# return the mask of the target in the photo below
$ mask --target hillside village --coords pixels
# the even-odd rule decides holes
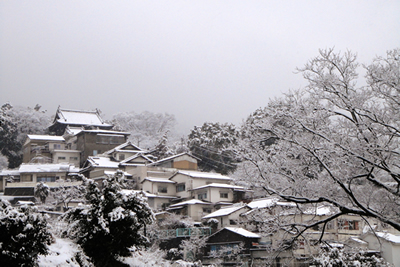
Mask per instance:
[[[329,218],[334,212],[335,207],[329,205],[317,206],[300,206],[276,197],[253,198],[253,189],[236,184],[234,178],[216,173],[200,171],[198,167],[199,158],[187,152],[160,159],[152,155],[153,151],[142,149],[128,140],[129,133],[115,130],[111,124],[105,122],[97,111],[74,110],[58,108],[53,122],[49,128],[49,135],[28,134],[23,146],[23,162],[17,169],[3,169],[0,173],[0,190],[3,198],[16,205],[30,201],[35,202],[35,188],[38,183],[45,183],[53,190],[60,186],[60,182],[70,187],[81,184],[81,175],[94,180],[100,187],[105,178],[122,173],[131,184],[130,190],[143,192],[159,223],[173,215],[191,218],[194,222],[193,227],[161,230],[169,233],[162,237],[161,245],[168,249],[178,248],[181,241],[195,236],[208,237],[200,257],[203,264],[211,264],[217,261],[224,266],[235,266],[240,258],[241,266],[254,266],[267,261],[272,262],[274,266],[309,266],[313,255],[319,253],[321,247],[335,247],[349,252],[362,250],[369,255],[381,256],[390,263],[400,267],[400,236],[397,231],[377,221],[350,214],[336,218],[325,225],[316,225],[299,234],[281,226],[293,223],[310,225],[314,222]],[[53,212],[61,214],[66,209],[78,205],[82,202],[71,200],[66,208],[58,204]],[[235,249],[239,250],[234,257],[228,255]]]

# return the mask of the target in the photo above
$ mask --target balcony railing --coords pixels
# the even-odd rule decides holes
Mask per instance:
[[[195,228],[181,228],[165,230],[160,230],[158,236],[159,234],[159,238],[164,239],[179,237],[202,236],[207,236],[211,235],[211,228],[209,227],[197,227]]]

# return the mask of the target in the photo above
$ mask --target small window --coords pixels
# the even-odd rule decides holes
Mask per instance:
[[[211,208],[203,208],[203,213],[208,213],[208,214],[212,212]]]
[[[165,186],[158,186],[158,192],[161,193],[167,193],[167,187]]]
[[[125,159],[125,154],[119,154],[118,159],[119,157],[119,161],[121,161]]]
[[[37,182],[54,182],[56,181],[56,177],[54,176],[44,176],[42,177],[37,177]]]
[[[78,159],[78,157],[70,157],[69,160],[72,161],[77,161]]]
[[[351,230],[359,230],[359,221],[355,221],[342,219],[339,219],[338,222],[338,229]]]
[[[207,193],[205,192],[206,193],[202,193],[198,194],[198,199],[206,199],[207,197]]]
[[[93,156],[95,156],[99,153],[98,152],[97,150],[93,150]]]
[[[234,220],[230,219],[230,225],[237,225],[237,222]]]
[[[66,160],[66,157],[59,156],[58,159],[59,160]]]
[[[228,198],[228,193],[220,193],[220,198]]]
[[[53,147],[55,149],[61,149],[61,145],[59,144],[54,144]]]
[[[297,248],[300,249],[304,249],[305,245],[305,243],[304,239],[298,239],[296,245],[297,243]]]
[[[359,230],[359,222],[357,221],[349,221],[349,230]]]
[[[185,185],[183,182],[182,184],[178,184],[176,187],[176,192],[180,192],[185,191]]]

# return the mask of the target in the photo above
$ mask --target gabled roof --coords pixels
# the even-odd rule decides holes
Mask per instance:
[[[189,205],[201,204],[204,205],[211,205],[211,203],[206,202],[196,199],[192,199],[187,201],[182,202],[172,205],[169,206],[170,208],[182,206]]]
[[[227,189],[240,190],[240,191],[245,190],[245,188],[240,186],[239,186],[232,185],[228,184],[212,183],[210,184],[209,184],[202,186],[191,189],[192,190],[197,190],[211,187],[216,188],[223,188]]]
[[[165,178],[153,177],[146,177],[142,182],[142,183],[147,180],[147,181],[159,183],[170,183],[175,184],[176,182],[170,180]]]
[[[144,151],[137,146],[131,143],[131,141],[129,141],[124,143],[120,145],[119,145],[114,148],[110,150],[105,152],[104,154],[108,155],[113,153],[116,152],[129,152],[136,153]]]
[[[250,209],[249,207],[245,206],[232,206],[234,207],[230,207],[222,208],[203,217],[202,218],[202,219],[206,219],[218,217],[226,216],[231,214],[239,210],[244,208],[246,209]]]
[[[65,130],[64,135],[70,135],[74,136],[81,132],[84,129],[81,127],[77,127],[67,126]]]
[[[188,176],[192,178],[214,179],[216,179],[228,181],[234,180],[233,179],[227,176],[222,175],[218,173],[213,173],[194,171],[189,171],[179,170],[173,175],[169,178],[171,179],[178,174],[180,174]]]
[[[199,158],[194,156],[189,153],[185,152],[182,153],[168,157],[157,161],[152,164],[153,165],[158,165],[158,164],[173,160],[173,159],[186,155],[195,159],[199,161],[202,159]]]
[[[136,154],[120,162],[121,165],[136,165],[141,164],[133,161],[138,158],[142,158],[149,163],[150,163],[154,162],[149,158],[141,153]],[[146,162],[145,164],[147,164]]]
[[[224,230],[227,230],[235,233],[242,236],[249,238],[260,238],[262,237],[252,232],[246,230],[242,228],[228,227],[226,227],[218,231],[211,236],[213,236]]]
[[[119,166],[119,162],[111,161],[112,160],[108,157],[98,156],[89,156],[86,161],[85,165],[88,163],[92,165],[93,167],[108,168],[112,168],[117,169]]]
[[[113,125],[105,123],[100,116],[98,110],[92,111],[75,110],[69,109],[62,109],[59,107],[56,113],[55,120],[54,118],[53,124],[56,123],[71,125],[87,125],[94,126],[109,127],[113,127]]]
[[[133,192],[134,193],[140,193],[144,194],[145,197],[150,198],[159,198],[170,199],[174,199],[177,197],[169,196],[157,195],[149,193],[144,191],[138,190],[132,190],[124,189],[120,192],[126,195],[128,195]]]

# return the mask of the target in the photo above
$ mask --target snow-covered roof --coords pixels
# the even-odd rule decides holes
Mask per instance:
[[[154,162],[151,159],[141,153],[137,153],[139,154],[133,155],[120,162],[121,164],[126,165],[133,164],[128,162],[131,161],[137,158],[141,158],[140,157],[145,159],[146,160],[151,163],[152,162]],[[137,164],[136,162],[134,165]]]
[[[65,131],[66,133],[74,136],[81,132],[83,130],[82,127],[74,127],[68,126]]]
[[[129,132],[125,132],[109,130],[95,129],[91,129],[93,130],[83,130],[79,133],[83,133],[83,132],[87,133],[91,133],[104,134],[111,135],[116,136],[114,135],[119,135],[123,136],[130,135],[130,133]]]
[[[249,208],[246,206],[235,206],[233,207],[228,207],[222,208],[203,217],[202,219],[207,219],[217,217],[226,216],[243,208]]]
[[[171,207],[175,207],[187,205],[193,205],[198,204],[211,205],[211,203],[201,201],[201,200],[196,199],[192,199],[187,201],[182,202],[172,205],[168,206]]]
[[[137,193],[141,192],[142,193],[148,198],[161,198],[174,199],[177,197],[171,196],[167,196],[152,194],[144,191],[138,190],[130,190],[124,189],[120,191],[122,192],[122,193],[126,195],[127,195],[133,192]]]
[[[119,167],[119,162],[111,161],[112,160],[108,157],[96,156],[89,156],[87,160],[90,162],[93,167],[113,168],[117,168],[116,169]]]
[[[80,110],[64,109],[58,108],[57,113],[57,115],[55,119],[58,123],[72,125],[80,125],[103,126],[107,126],[112,127],[112,125],[110,124],[105,123],[100,116],[99,112],[97,110],[95,111],[86,111]]]
[[[4,169],[0,171],[0,176],[16,176],[20,175],[20,174],[19,170],[14,170]]]
[[[250,208],[255,209],[259,209],[271,207],[276,205],[285,206],[296,206],[296,204],[294,203],[289,202],[279,201],[279,198],[268,198],[264,199],[254,200],[253,201],[247,204]]]
[[[374,233],[379,237],[384,239],[393,243],[400,244],[400,235],[396,235],[389,233],[379,232]]]
[[[20,201],[17,201],[16,205],[23,206],[21,205],[26,205],[31,206],[35,205],[35,203],[31,201],[24,201],[18,200]]]
[[[200,159],[186,152],[181,153],[176,155],[173,155],[169,157],[159,160],[153,163],[154,165],[165,162],[171,160],[175,158],[182,157],[180,156],[186,155],[191,157],[197,160],[201,160]]]
[[[65,164],[50,164],[52,163],[44,164],[28,164],[22,163],[19,168],[19,172],[22,173],[33,173],[54,172],[77,172],[80,170],[74,166],[75,165]]]
[[[252,238],[260,238],[262,237],[254,233],[249,231],[242,228],[228,227],[223,228],[233,232],[243,236],[245,237]]]
[[[116,174],[118,172],[116,171],[104,171],[104,174],[108,176],[112,176]],[[132,174],[125,172],[121,172],[125,175],[123,176],[132,176]]]
[[[27,136],[30,140],[47,141],[55,141],[57,142],[62,141],[60,142],[65,141],[64,137],[60,136],[46,135],[27,135]]]
[[[105,152],[104,154],[112,154],[114,152],[128,152],[135,153],[142,152],[143,150],[137,146],[131,143],[131,141],[128,141],[124,143],[120,145],[119,145],[114,148],[110,150]],[[129,147],[127,146],[132,146],[136,149],[134,150],[126,150],[123,148]]]
[[[362,244],[368,244],[368,242],[364,241],[359,238],[355,236],[351,236],[349,239],[349,240]]]
[[[336,208],[332,206],[327,205],[323,205],[315,208],[311,208],[304,211],[305,214],[310,214],[319,216],[330,215],[334,214],[336,209],[338,208]]]
[[[197,187],[191,190],[197,190],[211,187],[218,188],[223,188],[237,190],[245,190],[245,188],[244,187],[227,184],[213,183],[202,186],[198,187]]]
[[[170,183],[174,184],[177,183],[166,178],[152,177],[146,177],[143,181],[147,180],[152,182],[163,183]]]
[[[174,174],[170,179],[175,176],[175,175],[180,174],[186,175],[193,178],[198,178],[213,179],[217,179],[229,181],[233,180],[233,179],[227,176],[222,175],[218,173],[201,172],[197,171],[188,171],[180,170]]]

